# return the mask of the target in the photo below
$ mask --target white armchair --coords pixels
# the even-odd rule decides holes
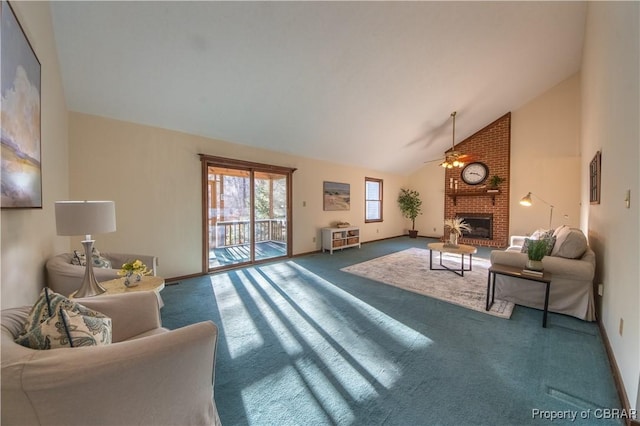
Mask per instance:
[[[47,278],[47,286],[54,292],[67,296],[79,289],[83,279],[85,271],[85,266],[75,265],[71,263],[73,257],[73,253],[64,253],[51,258],[46,262]],[[93,267],[94,274],[98,282],[111,280],[119,277],[118,272],[124,263],[139,259],[152,271],[152,275],[157,275],[158,258],[155,256],[135,254],[111,253],[104,252],[100,254],[111,262],[112,269]]]
[[[214,368],[218,329],[212,322],[206,321],[170,331],[161,327],[159,308],[154,292],[137,292],[128,294],[107,295],[75,300],[85,306],[109,316],[112,320],[112,343],[108,345],[44,350],[29,349],[13,342],[21,330],[31,306],[2,310],[1,331],[1,424],[32,425],[220,425],[213,395]]]

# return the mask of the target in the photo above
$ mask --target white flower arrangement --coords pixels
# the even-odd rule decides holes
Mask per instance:
[[[451,233],[455,233],[459,236],[462,236],[463,231],[469,232],[472,230],[469,224],[465,222],[463,218],[457,217],[452,218],[454,219],[445,219],[444,223],[445,227],[449,228]]]

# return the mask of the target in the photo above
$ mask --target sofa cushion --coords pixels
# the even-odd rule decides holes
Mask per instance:
[[[67,347],[98,346],[110,344],[112,340],[112,324],[111,319],[93,310],[91,315],[84,315],[77,311],[68,310],[61,306],[54,315],[34,327],[28,333],[20,335],[15,342],[28,348],[44,350]]]
[[[578,259],[584,254],[588,246],[586,238],[580,229],[564,226],[557,229],[555,233],[556,241],[555,245],[550,255],[560,257],[571,259]]]

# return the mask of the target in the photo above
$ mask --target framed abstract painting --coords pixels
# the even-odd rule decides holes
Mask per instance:
[[[0,204],[2,208],[42,208],[41,132],[41,65],[10,4],[6,1],[1,1],[1,79],[1,129],[0,138],[2,154],[0,184],[1,199]]]

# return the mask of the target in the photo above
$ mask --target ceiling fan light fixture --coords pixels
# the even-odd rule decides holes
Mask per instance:
[[[441,164],[440,162],[440,166],[447,169],[451,169],[455,167],[460,168],[464,167],[465,163],[459,159],[466,157],[465,155],[455,149],[455,124],[456,110],[450,114],[453,120],[452,149],[446,152],[445,153],[445,158]]]
[[[459,160],[462,154],[455,150],[455,119],[457,112],[455,111],[450,114],[453,120],[452,143],[452,148],[449,154],[445,158],[441,166],[448,169],[451,169],[455,167],[460,168],[464,166],[464,162]]]

